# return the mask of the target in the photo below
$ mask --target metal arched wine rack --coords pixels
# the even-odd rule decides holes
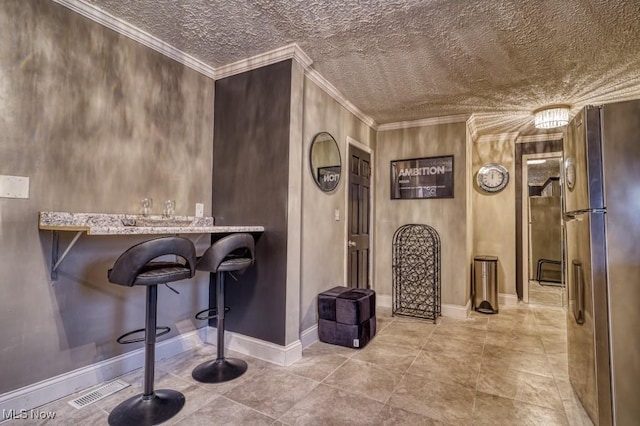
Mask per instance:
[[[393,282],[393,314],[414,317],[431,320],[435,323],[441,312],[441,297],[440,293],[441,281],[441,249],[439,235],[433,227],[421,224],[406,224],[397,229],[393,238],[393,262],[392,266]]]

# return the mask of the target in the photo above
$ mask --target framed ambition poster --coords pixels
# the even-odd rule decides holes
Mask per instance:
[[[454,162],[453,155],[430,157],[391,161],[391,199],[415,199],[438,198],[454,198],[453,192],[454,178],[453,174],[454,168]]]

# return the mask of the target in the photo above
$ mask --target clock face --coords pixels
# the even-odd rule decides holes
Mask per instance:
[[[499,164],[486,164],[478,171],[476,179],[479,188],[487,192],[498,192],[505,188],[509,179],[509,174],[506,168]]]
[[[567,158],[565,161],[565,179],[568,190],[573,190],[575,183],[576,177],[576,173],[575,162],[573,158]]]

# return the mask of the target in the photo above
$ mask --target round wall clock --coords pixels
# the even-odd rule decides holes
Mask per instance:
[[[573,190],[575,184],[576,176],[575,160],[570,157],[565,160],[565,179],[568,190]]]
[[[494,163],[490,163],[482,166],[477,173],[476,180],[478,187],[485,192],[496,193],[504,189],[508,183],[509,179],[509,172],[504,166]]]

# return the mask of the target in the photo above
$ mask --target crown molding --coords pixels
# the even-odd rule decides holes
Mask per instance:
[[[511,133],[491,134],[487,135],[483,135],[474,140],[475,143],[480,143],[496,141],[501,141],[510,140],[515,141],[519,136],[519,132],[509,132]]]
[[[288,59],[292,59],[298,62],[303,68],[307,76],[340,104],[371,128],[376,129],[377,123],[370,117],[354,105],[337,89],[319,73],[311,68],[313,61],[296,43],[290,44],[256,56],[218,67],[211,66],[185,53],[152,35],[100,9],[96,6],[80,0],[52,0],[69,9],[122,35],[140,43],[198,72],[215,80],[245,72]]]
[[[367,125],[375,130],[378,124],[369,116],[363,112],[353,104],[334,86],[316,70],[312,68],[312,59],[295,43],[292,44],[227,65],[219,67],[215,69],[215,78],[220,79],[262,67],[288,59],[292,59],[298,62],[302,67],[306,76],[323,90],[337,102]]]
[[[373,118],[363,112],[353,104],[334,86],[316,70],[309,68],[305,68],[305,73],[309,79],[316,84],[330,96],[346,109],[357,117],[365,124],[375,130],[378,130],[378,125]]]
[[[169,44],[123,20],[116,17],[100,9],[95,5],[86,3],[81,0],[52,0],[64,6],[73,11],[118,33],[142,44],[194,70],[214,79],[219,79],[258,68],[288,59],[295,59],[307,70],[312,63],[311,58],[295,43],[278,48],[271,51],[226,65],[218,67],[214,67],[185,53]]]
[[[471,115],[467,121],[467,125],[471,139],[471,141],[475,141],[478,137],[478,131],[476,122],[476,118],[475,114],[471,114]]]
[[[226,65],[215,68],[215,79],[220,79],[245,72],[279,62],[290,59],[296,60],[305,70],[308,70],[313,61],[295,42],[294,43],[245,59]]]
[[[447,124],[465,122],[470,118],[470,114],[460,114],[456,115],[437,117],[429,118],[411,121],[407,121],[383,124],[378,126],[376,130],[379,131],[386,131],[419,127],[443,124]]]
[[[116,32],[142,44],[210,78],[216,78],[216,70],[211,66],[194,57],[183,52],[152,35],[98,8],[98,7],[80,0],[52,0],[55,2],[75,12]]]
[[[303,68],[306,76],[346,109],[375,131],[383,131],[462,122],[469,120],[470,116],[466,114],[384,124],[380,125],[371,117],[365,113],[348,100],[338,89],[316,70],[311,67],[313,62],[311,58],[295,43],[290,44],[256,56],[218,67],[213,67],[123,20],[116,17],[82,0],[52,0],[55,2],[122,35],[140,43],[206,76],[216,80],[262,67],[288,59],[296,60]],[[471,127],[473,139],[477,133],[472,122]]]
[[[521,136],[517,137],[515,142],[518,143],[544,142],[547,141],[560,140],[563,136],[563,132],[556,132],[558,133],[539,134],[535,135],[531,135]]]

